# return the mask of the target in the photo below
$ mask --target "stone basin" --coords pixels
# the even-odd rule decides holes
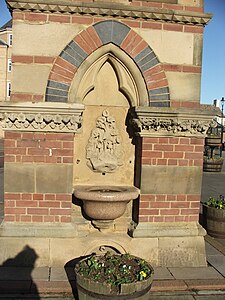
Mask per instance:
[[[127,203],[132,200],[137,198],[139,194],[139,189],[133,186],[91,186],[84,185],[80,186],[74,186],[74,193],[75,197],[83,201],[83,208],[88,217],[94,220],[114,220],[119,217],[123,215],[126,209]]]

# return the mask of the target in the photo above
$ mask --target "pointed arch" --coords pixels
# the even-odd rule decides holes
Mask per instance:
[[[89,92],[95,88],[95,80],[99,71],[104,65],[105,63],[109,63],[114,71],[116,75],[117,80],[120,92],[126,97],[129,103],[129,106],[138,106],[140,105],[145,106],[149,104],[146,101],[148,95],[144,79],[140,71],[132,59],[128,56],[120,49],[116,46],[114,44],[110,43],[99,48],[94,52],[86,59],[85,64],[81,65],[76,73],[73,81],[72,81],[68,97],[69,101],[82,103],[84,98]]]
[[[117,48],[123,51],[117,51],[116,56],[120,52],[125,52],[132,60],[141,73],[145,83],[146,94],[145,99],[141,98],[140,105],[151,106],[166,107],[170,106],[170,99],[168,83],[165,73],[156,55],[149,45],[135,32],[128,26],[120,22],[112,20],[108,20],[99,22],[89,27],[76,36],[62,51],[55,61],[49,76],[46,92],[46,101],[55,102],[67,102],[73,79],[79,68],[85,65],[87,58],[98,49],[111,44],[113,49]]]

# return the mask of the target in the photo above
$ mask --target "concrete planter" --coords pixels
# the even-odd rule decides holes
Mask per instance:
[[[205,223],[206,229],[208,234],[213,237],[225,239],[225,210],[223,209],[219,209],[205,205],[203,205],[203,215],[205,219]]]
[[[223,160],[222,158],[220,159],[210,159],[204,158],[203,165],[203,171],[208,172],[221,172],[223,164]]]
[[[78,273],[78,266],[76,266],[75,270],[77,286],[79,300],[98,300],[102,299],[117,300],[148,300],[149,298],[149,291],[150,291],[153,279],[153,270],[151,266],[152,272],[150,277],[145,280],[131,283],[121,284],[118,292],[115,292],[115,290],[111,284],[97,282],[85,277]]]

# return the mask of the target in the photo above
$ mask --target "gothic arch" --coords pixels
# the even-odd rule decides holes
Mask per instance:
[[[132,59],[143,78],[145,83],[146,95],[144,100],[142,95],[138,105],[151,106],[166,107],[170,106],[170,100],[168,84],[165,73],[157,57],[154,52],[150,47],[139,35],[126,25],[120,22],[112,20],[108,21],[101,21],[89,27],[76,36],[63,50],[57,58],[50,73],[46,91],[46,101],[55,102],[67,102],[70,89],[73,90],[73,85],[72,83],[75,75],[82,72],[78,72],[78,68],[86,68],[85,65],[88,57],[97,50],[103,46],[111,44],[113,49],[114,54],[118,55],[118,53],[124,52]],[[118,51],[114,50],[118,47]]]
[[[144,79],[140,71],[135,64],[131,58],[120,49],[116,46],[111,43],[106,45],[105,45],[98,49],[87,58],[84,64],[81,65],[76,73],[73,81],[72,81],[68,96],[68,102],[74,102],[83,103],[84,98],[91,90],[95,88],[95,79],[99,71],[106,63],[110,64],[116,75],[119,87],[119,91],[123,93],[126,97],[129,103],[129,106],[147,105],[146,100],[148,97],[148,95]]]

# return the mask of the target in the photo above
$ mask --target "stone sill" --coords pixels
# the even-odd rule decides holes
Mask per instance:
[[[183,223],[178,222],[174,223],[167,222],[169,223],[139,223],[135,229],[130,234],[132,237],[137,238],[148,238],[177,237],[186,237],[201,236],[205,236],[206,232],[204,228],[199,224],[195,222]]]

